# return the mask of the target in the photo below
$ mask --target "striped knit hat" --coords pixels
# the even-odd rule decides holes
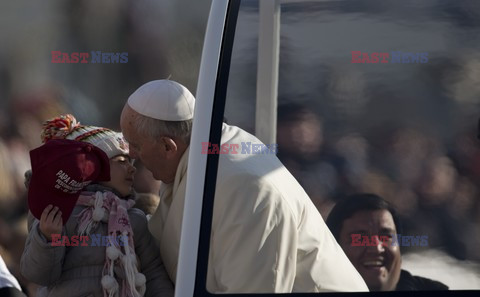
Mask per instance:
[[[110,158],[120,155],[128,155],[129,151],[128,143],[125,140],[122,133],[116,132],[107,128],[80,125],[77,121],[74,116],[70,114],[66,114],[46,121],[43,125],[43,129],[41,135],[42,142],[44,143],[52,139],[66,139],[87,142],[103,150],[107,155]]]

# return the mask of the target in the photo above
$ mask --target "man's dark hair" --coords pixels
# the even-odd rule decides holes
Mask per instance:
[[[351,217],[356,213],[363,210],[388,210],[391,214],[393,218],[397,232],[397,233],[401,234],[401,225],[400,220],[394,207],[387,201],[377,195],[368,193],[361,193],[357,194],[354,194],[340,200],[333,208],[328,216],[326,223],[332,233],[338,242],[343,223],[345,220]]]

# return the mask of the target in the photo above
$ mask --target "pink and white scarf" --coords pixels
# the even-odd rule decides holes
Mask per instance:
[[[131,208],[136,202],[132,199],[125,200],[120,198],[110,191],[98,191],[94,192],[82,192],[76,204],[78,205],[88,206],[78,214],[78,235],[90,235],[92,231],[96,230],[98,226],[101,222],[108,222],[108,235],[112,238],[122,237],[123,246],[119,244],[119,240],[112,240],[106,250],[105,264],[103,271],[103,276],[101,281],[105,297],[109,297],[118,296],[119,290],[119,285],[114,275],[114,266],[117,265],[124,271],[126,277],[122,282],[122,290],[119,295],[122,297],[140,297],[145,294],[146,286],[146,279],[144,275],[138,272],[137,263],[133,239],[133,233],[127,210]]]

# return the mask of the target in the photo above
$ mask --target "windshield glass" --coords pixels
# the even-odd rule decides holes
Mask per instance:
[[[278,79],[275,98],[277,107],[275,129],[275,141],[261,140],[263,153],[246,143],[238,143],[238,153],[250,159],[273,153],[299,183],[325,221],[336,203],[351,194],[372,193],[392,204],[402,221],[395,231],[413,241],[401,243],[402,269],[414,274],[440,281],[453,289],[479,289],[480,281],[473,271],[480,259],[479,221],[480,205],[478,198],[480,175],[479,167],[480,147],[476,139],[480,92],[480,40],[476,37],[480,32],[480,4],[470,1],[279,1],[279,17],[278,76],[272,67],[272,77]],[[258,1],[246,0],[241,2],[236,29],[228,81],[224,122],[256,135],[256,103],[266,98],[257,98],[259,78],[257,74],[262,66],[259,53],[259,27],[261,14]],[[214,263],[215,231],[217,219],[214,214],[212,229],[210,264]],[[228,162],[220,157],[218,174],[224,174]],[[278,171],[280,167],[263,168],[263,173],[268,175]],[[459,270],[458,277],[452,277],[448,262]],[[220,207],[221,195],[217,187],[215,207]],[[231,140],[222,133],[222,142]],[[244,184],[247,194],[250,184]]]

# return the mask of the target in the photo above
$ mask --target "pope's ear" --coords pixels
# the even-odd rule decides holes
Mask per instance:
[[[178,150],[178,147],[176,143],[172,138],[168,137],[162,137],[161,140],[161,144],[167,156],[167,158],[175,156]]]

